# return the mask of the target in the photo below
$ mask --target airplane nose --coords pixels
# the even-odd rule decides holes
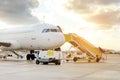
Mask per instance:
[[[41,42],[39,43],[42,47],[44,49],[54,49],[62,46],[65,42],[64,34],[57,32],[59,33],[55,33],[43,34],[41,38],[40,39]],[[44,37],[43,38],[43,36],[44,36]]]
[[[65,43],[65,39],[63,34],[57,34],[55,35],[54,35],[50,38],[48,38],[48,42],[52,44],[50,45],[52,45],[57,48],[61,46]]]
[[[60,46],[64,44],[65,43],[65,39],[63,34],[58,34],[60,35],[56,37],[58,38],[54,38],[56,42],[57,43],[55,44]]]

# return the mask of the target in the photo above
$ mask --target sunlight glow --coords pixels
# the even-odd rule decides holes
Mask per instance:
[[[51,24],[58,25],[62,27],[64,33],[75,33],[84,38],[96,46],[102,46],[112,48],[112,47],[113,46],[117,46],[116,45],[110,44],[108,44],[112,42],[110,40],[113,36],[112,37],[113,34],[112,35],[113,31],[107,32],[105,30],[103,31],[99,30],[97,26],[99,25],[92,23],[91,23],[85,20],[82,15],[76,13],[72,11],[68,11],[65,7],[65,4],[70,0],[40,0],[40,4],[38,8],[37,8],[32,11],[32,14],[38,18],[40,20],[44,22],[50,23]],[[117,37],[117,39],[112,39],[114,43],[117,40],[119,40],[119,35],[116,35],[118,33],[115,32],[114,36],[115,37]],[[100,10],[98,9],[104,9],[100,7],[102,6],[97,6],[95,4],[95,7],[97,7],[98,10],[96,10],[97,12],[95,13],[99,13]],[[115,31],[119,32],[118,31],[118,27]],[[116,8],[114,7],[108,7],[111,8]],[[106,6],[104,10],[107,8]],[[112,45],[111,47],[110,45],[111,45]]]

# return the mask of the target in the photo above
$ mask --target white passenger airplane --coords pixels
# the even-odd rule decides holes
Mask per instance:
[[[62,45],[63,45],[65,41],[64,34],[62,32],[61,28],[58,26],[54,26],[49,24],[43,23],[39,24],[37,24],[32,26],[22,27],[14,28],[10,29],[0,30],[0,49],[4,51],[5,49],[5,51],[8,50],[12,51],[17,50],[34,50],[49,49],[53,49],[58,48]],[[29,54],[27,56],[27,60],[31,59],[29,58],[31,57],[33,59],[32,57],[34,56]]]

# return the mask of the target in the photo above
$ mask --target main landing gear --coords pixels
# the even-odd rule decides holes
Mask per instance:
[[[32,50],[31,49],[30,54],[27,54],[26,59],[29,60],[34,60],[36,58],[34,52],[34,50]]]

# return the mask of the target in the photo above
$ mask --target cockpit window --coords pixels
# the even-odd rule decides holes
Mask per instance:
[[[58,30],[56,29],[51,29],[51,32],[58,32]]]
[[[62,32],[62,28],[61,30],[60,26],[57,26],[60,32]]]
[[[50,29],[43,29],[42,33],[50,32]]]
[[[43,29],[42,33],[44,33],[46,30],[47,29]]]
[[[43,29],[42,33],[53,32],[61,32],[61,30],[57,29]]]
[[[46,29],[46,32],[50,32],[50,29]]]

